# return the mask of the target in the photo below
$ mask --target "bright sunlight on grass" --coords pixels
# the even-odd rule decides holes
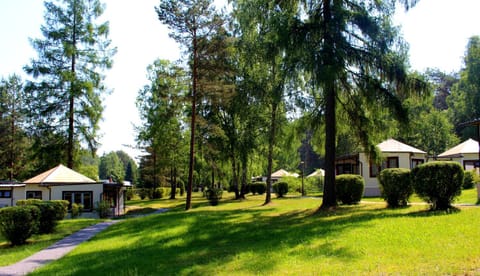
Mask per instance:
[[[417,274],[435,275],[450,274],[480,274],[480,235],[476,234],[480,228],[480,207],[461,207],[460,211],[448,214],[427,212],[428,206],[418,205],[394,210],[386,209],[384,202],[340,207],[337,211],[328,213],[316,212],[322,200],[315,198],[298,198],[274,199],[272,204],[263,207],[264,196],[251,196],[246,200],[239,202],[224,197],[219,206],[211,207],[200,197],[194,198],[194,208],[187,212],[183,211],[183,200],[157,200],[142,204],[146,209],[151,203],[156,208],[170,206],[175,208],[165,213],[130,219],[114,225],[79,247],[65,257],[38,270],[33,275],[240,275],[306,275]],[[143,202],[135,202],[136,207]]]

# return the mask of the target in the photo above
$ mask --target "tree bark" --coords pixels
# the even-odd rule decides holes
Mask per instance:
[[[173,167],[171,167],[170,174],[171,190],[170,199],[175,199],[176,193],[176,183],[175,168]]]
[[[72,55],[71,66],[71,70],[73,77],[74,75],[74,80],[71,80],[70,84],[69,107],[69,125],[68,129],[67,162],[67,167],[73,170],[74,162],[73,158],[74,146],[74,103],[76,84],[75,85],[76,57],[76,3],[74,0],[73,11],[73,27],[72,46],[74,49]]]
[[[194,29],[193,34],[193,57],[192,80],[192,97],[191,132],[190,143],[189,166],[189,170],[187,190],[186,205],[185,209],[187,210],[191,209],[191,202],[193,183],[194,158],[195,156],[195,142],[196,108],[197,82],[198,76],[197,68],[198,64],[198,53],[197,44],[196,29]],[[195,18],[194,23],[195,25]]]
[[[325,65],[328,71],[329,70],[325,85],[325,126],[326,130],[325,145],[325,181],[322,205],[320,208],[328,210],[337,206],[336,198],[335,179],[335,159],[336,137],[336,102],[335,75],[335,67],[333,63],[332,57],[334,57],[334,44],[330,26],[332,24],[331,5],[330,0],[323,0],[324,21],[325,45],[324,59],[327,61]]]
[[[266,196],[264,204],[265,205],[269,204],[271,201],[271,195],[272,181],[271,177],[273,164],[273,154],[275,138],[276,128],[276,116],[278,104],[277,104],[274,99],[272,103],[271,117],[271,121],[269,137],[269,145],[267,161],[268,159],[267,171],[267,183]]]

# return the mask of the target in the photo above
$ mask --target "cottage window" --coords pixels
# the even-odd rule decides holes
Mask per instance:
[[[399,158],[397,157],[388,157],[387,159],[386,168],[399,168]]]
[[[387,157],[387,160],[383,162],[382,162],[381,166],[378,165],[374,163],[370,162],[370,177],[377,177],[381,170],[385,169],[386,168],[399,168],[399,158],[397,157]]]
[[[72,203],[81,204],[83,205],[83,210],[86,211],[92,211],[93,209],[93,198],[92,194],[94,194],[90,191],[81,191],[77,192],[71,191],[63,191],[62,196],[63,200],[67,200],[69,203],[69,210],[71,209]]]
[[[42,200],[42,191],[27,191],[26,194],[26,199],[37,199]]]
[[[412,163],[411,167],[412,169],[424,163],[424,160],[422,159],[412,159]]]
[[[0,198],[10,198],[12,197],[11,190],[0,190]]]
[[[476,165],[475,167],[477,161],[475,160],[464,160],[464,170],[471,170],[475,169]]]

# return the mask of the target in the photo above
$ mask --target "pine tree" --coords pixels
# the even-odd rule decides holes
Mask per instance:
[[[98,125],[103,112],[102,95],[107,91],[104,85],[103,69],[109,69],[112,65],[112,57],[117,50],[110,46],[108,22],[99,23],[98,19],[103,14],[104,6],[99,0],[55,0],[45,2],[45,24],[41,26],[43,38],[31,40],[32,45],[39,56],[23,69],[35,79],[27,83],[26,88],[28,92],[28,103],[33,113],[31,126],[34,130],[38,141],[45,138],[41,135],[48,133],[60,139],[51,140],[50,147],[62,149],[63,155],[60,161],[66,161],[68,167],[73,168],[76,154],[79,143],[85,143],[93,153],[98,148]],[[45,150],[42,146],[39,150]]]
[[[200,58],[199,43],[210,36],[215,34],[214,30],[220,25],[224,24],[222,17],[213,8],[211,0],[161,0],[160,5],[155,8],[159,19],[162,23],[166,24],[171,31],[170,36],[183,46],[187,55],[189,56],[189,62],[191,77],[191,102],[190,143],[189,166],[189,171],[186,204],[186,210],[191,209],[191,197],[192,193],[195,153],[195,147],[197,104],[199,89],[199,78]]]
[[[22,80],[19,76],[14,75],[0,81],[0,179],[7,179],[11,181],[19,177],[27,164],[27,155],[28,139],[25,130],[25,119],[28,112],[24,103],[24,93]]]

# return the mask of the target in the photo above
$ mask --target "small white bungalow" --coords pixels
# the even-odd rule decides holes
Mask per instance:
[[[272,183],[279,181],[282,177],[299,177],[299,174],[297,173],[291,173],[283,169],[279,169],[281,170],[278,170],[271,175]]]
[[[450,149],[442,153],[437,156],[437,160],[451,161],[455,161],[459,163],[463,166],[465,170],[470,170],[474,169],[476,164],[479,160],[479,146],[478,142],[472,139],[469,139],[461,143]]]
[[[406,168],[411,169],[425,162],[426,158],[426,152],[405,144],[393,139],[389,139],[377,145],[382,155],[384,161],[380,164],[376,164],[371,161],[366,154],[362,152],[354,155],[344,156],[336,159],[336,174],[343,174],[347,173],[352,174],[358,174],[362,175],[365,181],[365,185],[364,196],[380,196],[380,189],[377,178],[380,171],[385,168]]]
[[[0,207],[9,206],[15,206],[18,200],[27,199],[54,200],[66,200],[71,203],[83,204],[83,211],[87,213],[93,213],[97,203],[102,200],[110,202],[112,213],[115,217],[124,213],[125,192],[126,188],[123,184],[115,183],[111,183],[97,182],[62,165],[58,166],[40,174],[21,183],[8,183],[0,184]]]
[[[320,176],[324,177],[325,175],[325,171],[322,169],[318,169],[316,170],[307,176],[305,177],[307,178]]]

